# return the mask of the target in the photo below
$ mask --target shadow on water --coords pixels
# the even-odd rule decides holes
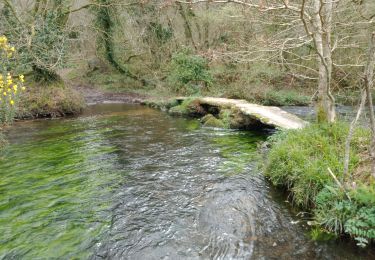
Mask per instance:
[[[76,258],[91,259],[321,259],[372,259],[369,250],[361,252],[353,247],[335,242],[318,243],[311,241],[306,234],[306,228],[298,224],[293,224],[296,219],[277,191],[270,187],[261,174],[256,164],[262,160],[256,148],[257,143],[268,136],[262,133],[201,128],[198,121],[171,117],[160,112],[136,105],[108,104],[89,107],[81,117],[61,120],[50,120],[23,122],[18,123],[6,132],[10,143],[0,162],[0,259]]]

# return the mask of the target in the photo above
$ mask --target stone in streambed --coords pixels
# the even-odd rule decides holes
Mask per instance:
[[[222,120],[218,119],[211,114],[208,114],[202,118],[201,121],[205,127],[223,128],[226,128],[226,126]]]

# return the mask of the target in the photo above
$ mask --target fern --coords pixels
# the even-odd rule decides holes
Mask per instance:
[[[375,239],[375,207],[362,207],[357,213],[354,217],[350,218],[345,224],[345,231],[351,235],[354,236],[357,241],[357,245],[362,247],[366,246],[369,241]]]

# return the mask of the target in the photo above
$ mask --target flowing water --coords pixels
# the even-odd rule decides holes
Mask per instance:
[[[306,220],[295,217],[283,195],[273,190],[262,175],[258,164],[262,159],[257,149],[257,143],[267,137],[266,133],[248,132],[202,128],[198,121],[171,117],[158,111],[135,105],[108,104],[91,106],[81,117],[56,120],[40,120],[17,123],[6,131],[10,143],[0,160],[0,259],[266,259],[370,259],[374,256],[370,250],[361,251],[345,242],[314,242],[309,239]]]

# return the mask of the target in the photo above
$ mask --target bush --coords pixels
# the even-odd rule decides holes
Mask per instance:
[[[208,63],[203,57],[196,55],[191,54],[189,51],[185,50],[186,51],[179,52],[172,56],[172,60],[170,66],[168,79],[169,83],[173,86],[174,90],[178,92],[182,92],[186,94],[192,94],[200,92],[201,88],[205,87],[209,87],[212,83],[212,76],[208,68]]]
[[[21,90],[25,90],[24,84],[24,76],[22,75],[15,76],[12,72],[10,72],[7,66],[12,59],[13,61],[13,55],[15,51],[15,48],[11,46],[5,36],[0,36],[0,124],[7,123],[11,123],[14,118],[19,99],[19,95]]]
[[[270,138],[272,145],[266,167],[266,174],[274,185],[286,187],[290,192],[294,203],[301,207],[312,211],[315,222],[322,227],[324,232],[330,232],[337,235],[346,233],[354,237],[360,246],[366,245],[370,240],[375,238],[375,194],[374,185],[366,180],[366,174],[360,175],[355,175],[357,186],[349,188],[349,180],[344,178],[343,173],[344,148],[349,126],[345,123],[336,123],[331,125],[321,125],[313,124],[301,130],[292,130],[278,133]],[[353,174],[362,164],[360,155],[366,153],[369,142],[370,135],[368,131],[363,129],[357,129],[353,136],[350,154],[349,170]],[[328,172],[328,167],[332,170],[345,187],[345,191],[338,187]]]

